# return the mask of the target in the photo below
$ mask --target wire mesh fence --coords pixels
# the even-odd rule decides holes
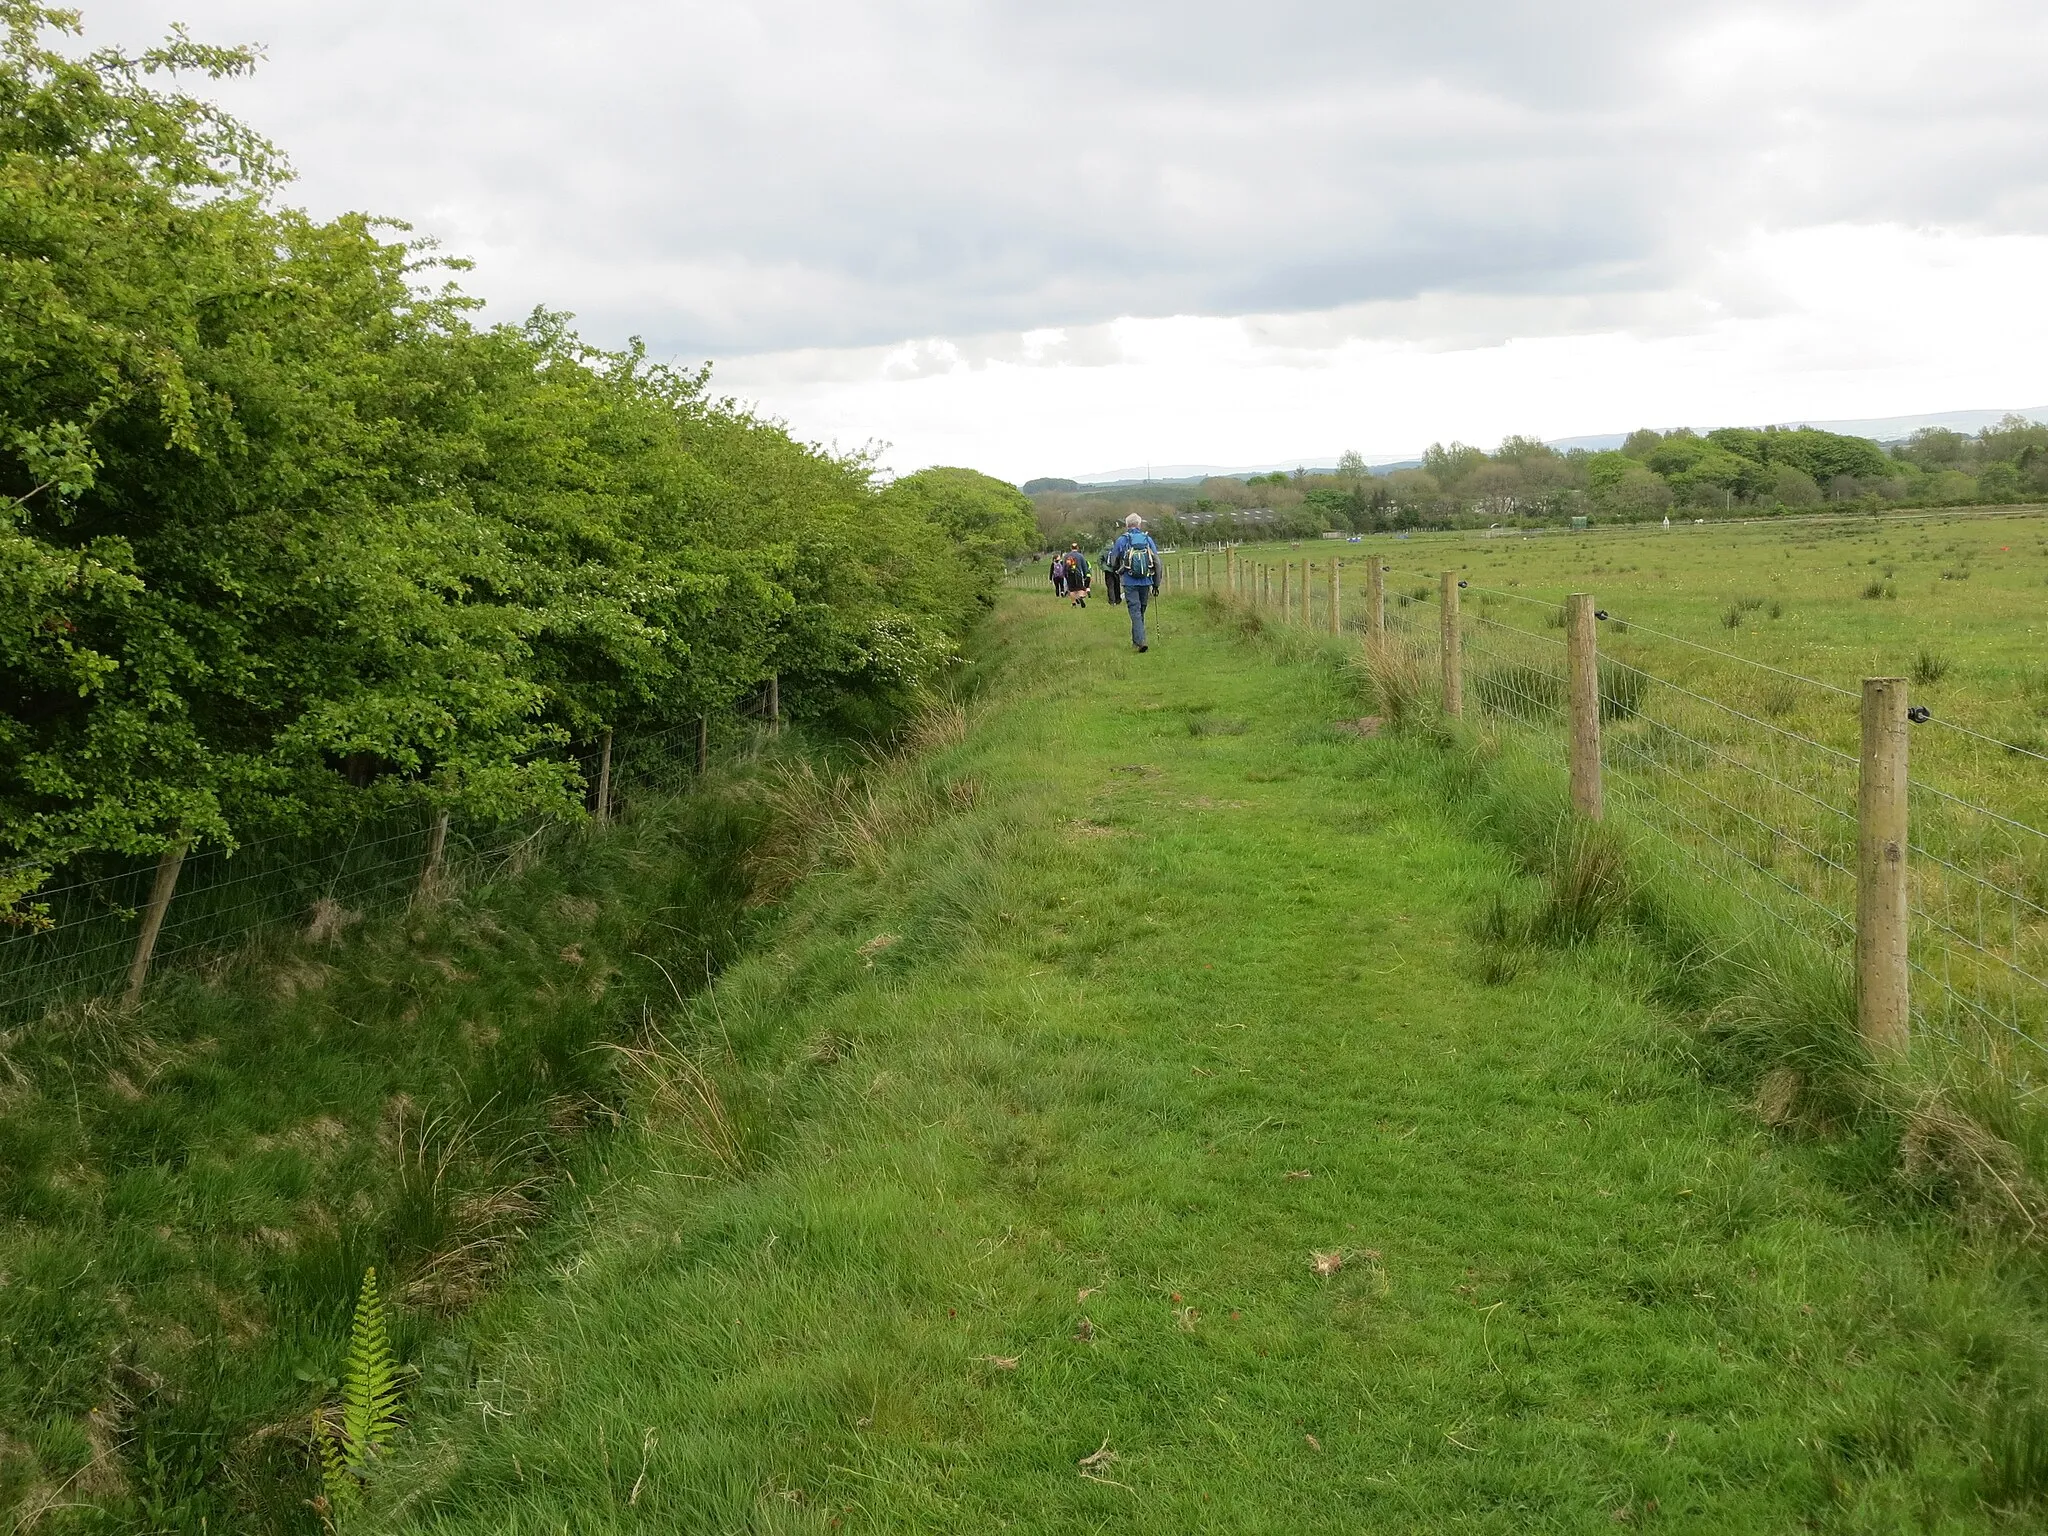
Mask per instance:
[[[1859,793],[1866,767],[1859,751],[1859,693],[1631,621],[1617,611],[1601,626],[1599,674],[1600,761],[1608,795],[1664,861],[1686,873],[1707,872],[1777,920],[1830,951],[1852,952],[1858,931]],[[2011,769],[2023,750],[1959,726],[1953,730],[2002,762],[1969,764],[1956,749],[1922,750],[1946,725],[1916,710],[1908,778],[1907,933],[1914,1028],[1981,1052],[2036,1057],[2048,1049],[2048,837],[2020,813],[2032,787]],[[1565,690],[1553,603],[1488,590],[1465,621],[1474,668],[1468,694],[1493,715],[1527,729],[1560,730]]]
[[[1620,610],[1598,613],[1597,756],[1606,802],[1643,836],[1643,851],[1686,879],[1707,875],[1810,944],[1849,960],[1857,950],[1863,697],[1850,689],[1634,621]],[[1906,790],[1906,949],[1913,1029],[1998,1059],[2011,1074],[2029,1080],[2048,1071],[2048,759],[2032,747],[1913,709]],[[1458,584],[1456,675],[1464,713],[1478,723],[1526,737],[1529,749],[1564,765],[1573,724],[1565,609],[1561,603],[1521,592]],[[1377,631],[1431,671],[1442,667],[1440,588],[1417,570],[1387,570]],[[1249,550],[1238,556],[1233,595],[1284,623],[1302,620],[1281,598],[1280,560]],[[1344,629],[1375,632],[1366,589],[1366,559],[1346,560]]]
[[[679,788],[706,768],[713,741],[727,752],[773,721],[780,702],[766,689],[721,727],[708,717],[660,731],[615,736],[608,755],[595,743],[568,754],[586,788],[585,819],[569,808],[495,822],[439,821],[433,810],[411,807],[364,819],[339,837],[284,833],[253,839],[231,850],[211,847],[191,851],[177,868],[175,889],[147,958],[149,971],[203,966],[236,954],[263,935],[290,931],[325,939],[364,919],[401,911],[425,893],[488,882],[523,869],[576,827],[607,814],[630,794]],[[158,864],[100,855],[75,861],[29,898],[45,912],[41,921],[0,930],[0,1028],[13,1027],[68,1002],[117,994],[129,982]]]

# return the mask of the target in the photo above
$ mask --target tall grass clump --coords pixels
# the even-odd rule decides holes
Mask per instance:
[[[1565,708],[1566,680],[1550,669],[1523,662],[1502,662],[1476,670],[1467,685],[1474,703],[1484,711],[1529,723],[1538,723],[1553,719]]]
[[[1353,668],[1382,718],[1394,729],[1414,728],[1432,714],[1438,701],[1435,689],[1424,668],[1424,653],[1412,643],[1391,636],[1381,640],[1364,642],[1354,657]]]
[[[1218,590],[1206,590],[1199,597],[1200,608],[1207,621],[1245,640],[1256,640],[1268,632],[1269,627],[1264,616],[1254,604],[1241,601],[1231,594]]]
[[[1953,668],[1953,661],[1946,656],[1924,646],[1918,649],[1910,669],[1911,680],[1917,685],[1930,686],[1940,683],[1949,676]]]
[[[757,904],[778,900],[814,870],[826,867],[853,867],[877,873],[912,834],[949,809],[965,809],[977,792],[971,781],[938,779],[922,771],[907,770],[888,757],[872,754],[852,766],[837,766],[806,756],[769,763],[750,790],[762,813],[760,836],[748,859]],[[903,736],[906,747],[931,751],[959,742],[966,732],[966,712],[950,704],[930,711]]]
[[[1639,714],[1651,680],[1650,674],[1638,668],[1603,656],[1598,660],[1598,684],[1600,696],[1600,712],[1603,720],[1623,719]]]

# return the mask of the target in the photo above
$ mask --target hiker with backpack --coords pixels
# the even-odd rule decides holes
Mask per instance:
[[[1121,585],[1121,573],[1113,557],[1113,547],[1105,547],[1098,560],[1104,576],[1108,600],[1113,604],[1120,604],[1123,600]]]
[[[1071,606],[1085,608],[1091,585],[1091,570],[1086,557],[1079,551],[1078,543],[1074,543],[1061,559],[1064,566],[1066,589],[1071,599]]]
[[[1054,551],[1050,563],[1050,575],[1056,598],[1063,598],[1066,594],[1066,570],[1063,557],[1060,553]]]
[[[1140,653],[1148,651],[1145,615],[1157,583],[1161,554],[1151,536],[1146,532],[1140,514],[1132,513],[1125,518],[1125,528],[1112,547],[1110,564],[1119,571],[1124,599],[1130,616],[1133,647]]]

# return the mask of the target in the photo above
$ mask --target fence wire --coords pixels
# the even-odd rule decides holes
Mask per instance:
[[[1606,793],[1675,869],[1708,872],[1777,920],[1835,950],[1854,943],[1857,884],[1860,694],[1616,615],[1600,626],[1601,754]],[[1978,1051],[2048,1053],[2048,835],[2014,802],[2029,786],[2010,766],[2040,754],[1950,721],[1931,719],[1914,724],[1909,750],[1909,951],[1916,1027]],[[1569,695],[1560,605],[1520,593],[1473,588],[1461,627],[1468,708],[1497,723],[1556,736],[1544,749],[1563,762]]]
[[[364,822],[337,840],[287,831],[249,839],[233,849],[201,848],[185,857],[152,954],[151,972],[203,963],[237,951],[266,932],[317,929],[403,909],[420,891],[433,835],[434,814],[413,808]],[[125,984],[155,877],[156,863],[101,858],[82,860],[27,898],[48,913],[43,923],[0,930],[0,1028],[26,1022],[64,1003],[116,993]],[[538,814],[497,824],[450,823],[441,857],[439,880],[451,885],[485,883],[515,870],[576,821]],[[626,793],[680,783],[695,772],[699,725],[693,721],[658,732],[614,736],[610,788],[614,808]],[[601,748],[563,755],[578,771],[591,798],[600,780]],[[766,694],[740,709],[740,720],[754,723],[767,713]]]

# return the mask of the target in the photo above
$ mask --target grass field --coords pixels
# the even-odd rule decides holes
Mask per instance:
[[[1900,675],[1931,718],[1911,731],[1914,958],[1931,1027],[1960,1040],[1990,1033],[2004,1049],[2023,1037],[2048,1045],[2048,886],[2048,517],[2031,512],[1622,527],[1571,532],[1422,535],[1342,547],[1353,574],[1347,618],[1361,620],[1360,571],[1367,553],[1389,559],[1390,626],[1427,652],[1435,648],[1437,573],[1451,568],[1464,580],[1465,679],[1475,718],[1560,731],[1564,690],[1560,597],[1588,590],[1606,615],[1598,640],[1614,688],[1603,753],[1616,802],[1831,947],[1848,943],[1854,905],[1859,687],[1864,676]],[[1316,558],[1326,570],[1331,548],[1251,547],[1251,561]],[[1562,762],[1561,736],[1547,749]]]
[[[1987,735],[2048,752],[2048,513],[1950,513],[1769,522],[1645,525],[1522,534],[1511,530],[1376,537],[1360,545],[1314,544],[1247,546],[1250,559],[1343,558],[1356,574],[1368,552],[1388,558],[1390,599],[1395,606],[1453,568],[1478,586],[1554,602],[1570,591],[1589,591],[1614,615],[1852,690],[1865,675],[1911,675],[1928,702]],[[1766,680],[1730,685],[1738,697],[1756,699]],[[1504,619],[1518,617],[1511,602],[1493,603]]]
[[[1247,641],[1167,599],[1147,657],[1131,654],[1117,613],[1057,607],[1035,587],[1010,598],[987,641],[999,674],[929,756],[857,788],[792,777],[784,808],[837,855],[796,889],[771,941],[699,999],[662,1013],[633,1132],[611,1141],[607,1183],[466,1330],[474,1364],[421,1381],[410,1441],[375,1493],[377,1528],[425,1531],[1308,1531],[1409,1530],[1962,1531],[2030,1528],[2048,1488],[2042,1276],[2032,1249],[1965,1229],[1872,1176],[1873,1144],[1772,1132],[1694,1069],[1694,1029],[1662,1008],[1664,961],[1617,934],[1539,945],[1502,967],[1486,913],[1554,900],[1454,813],[1460,760],[1423,737],[1358,738],[1333,724],[1361,713],[1345,676],[1307,647]]]

